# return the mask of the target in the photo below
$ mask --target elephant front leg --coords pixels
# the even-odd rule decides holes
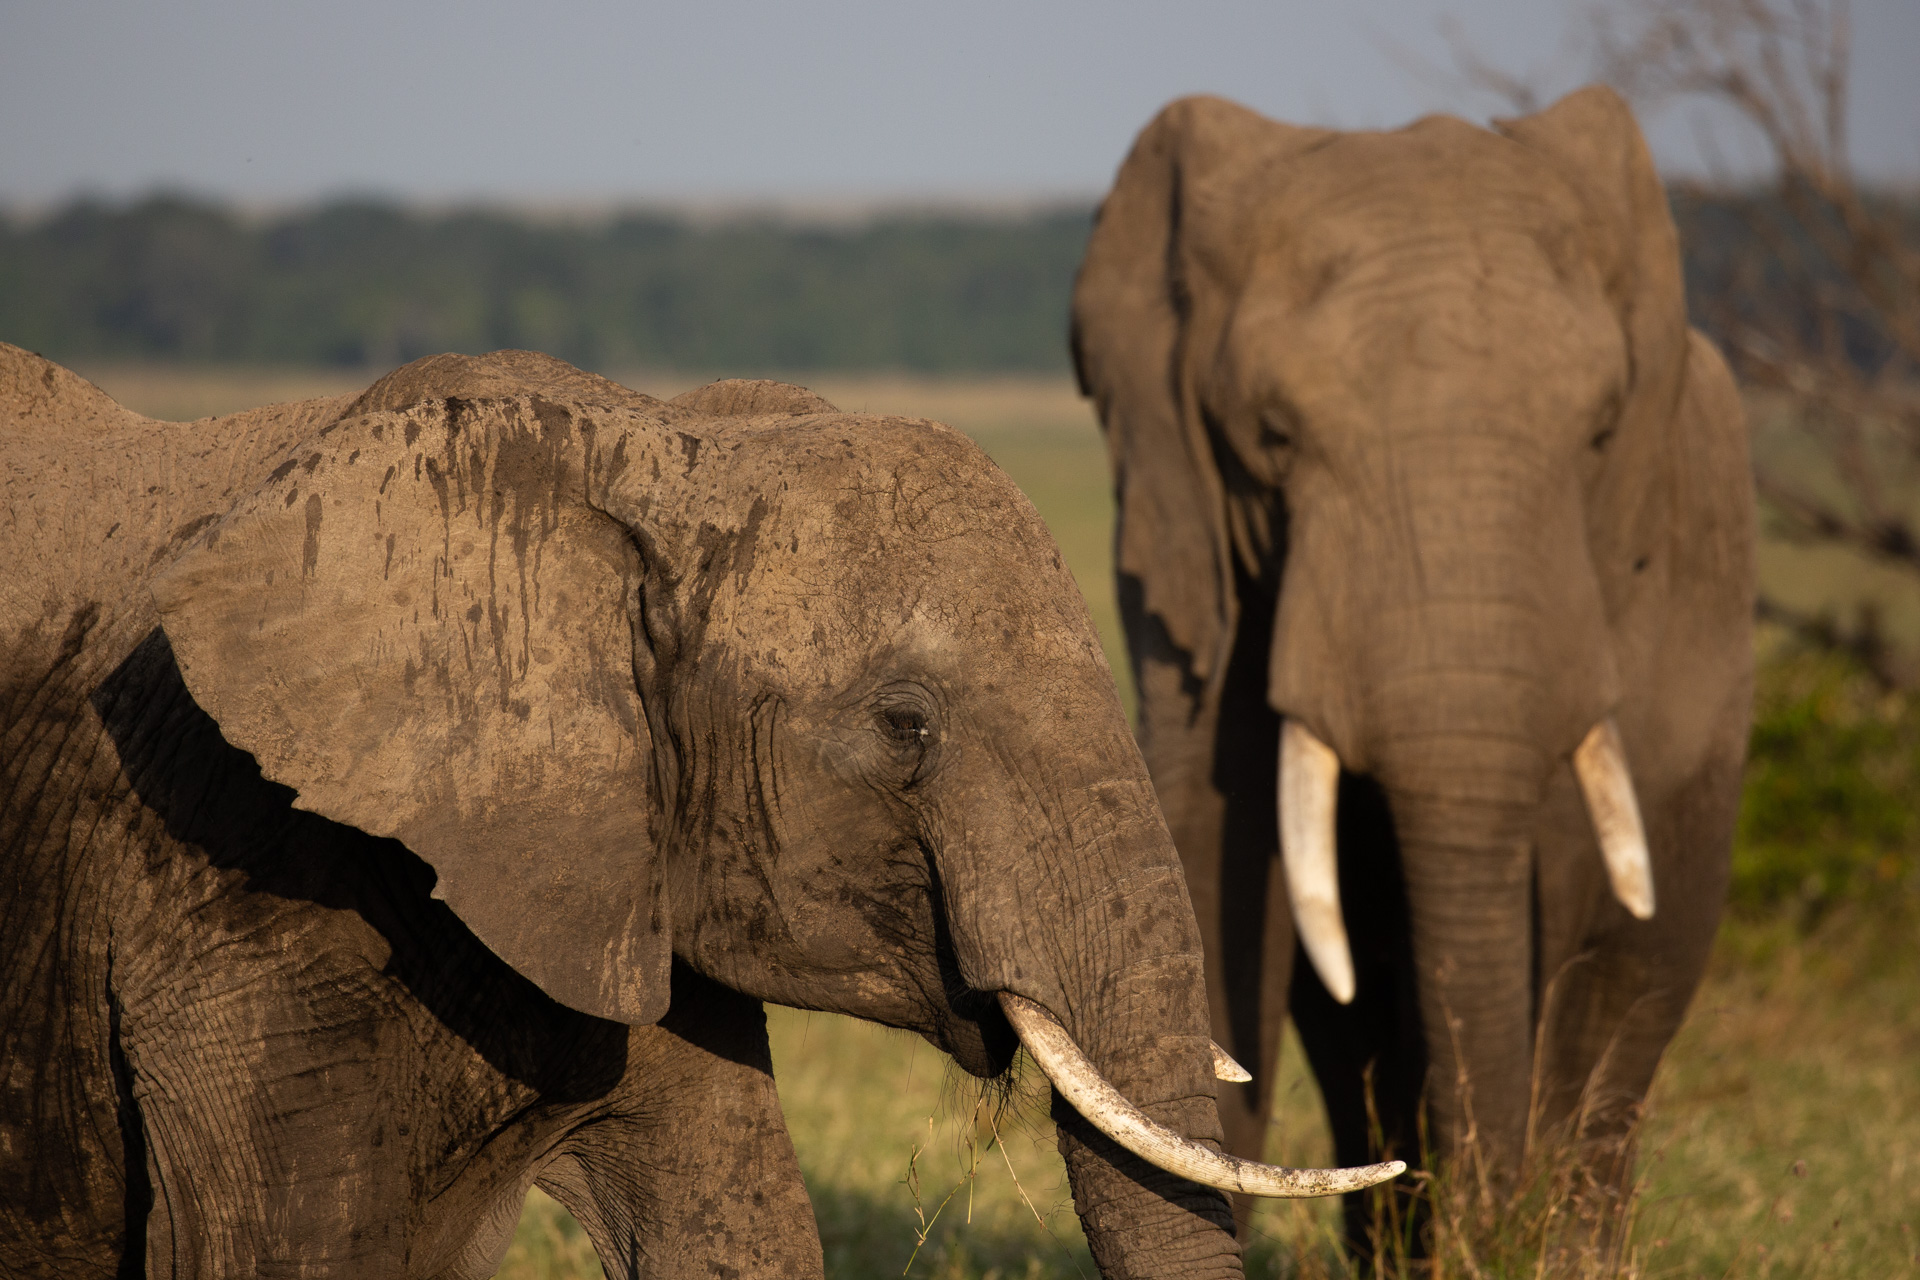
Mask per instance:
[[[1539,896],[1542,929],[1539,984],[1543,1028],[1537,1130],[1543,1141],[1570,1143],[1608,1205],[1617,1204],[1632,1175],[1634,1146],[1641,1110],[1661,1056],[1681,1022],[1705,968],[1726,894],[1728,854],[1738,802],[1738,761],[1729,760],[1695,775],[1645,806],[1647,833],[1655,855],[1657,910],[1652,920],[1636,921],[1612,898],[1576,798],[1559,785],[1550,796],[1560,819],[1547,830],[1561,839],[1556,849],[1543,840]]]
[[[660,1024],[630,1032],[628,1070],[614,1108],[573,1130],[541,1172],[538,1180],[585,1228],[609,1277],[821,1276],[824,1264],[815,1221],[777,1096],[762,1004],[698,976],[675,961],[671,1008]]]
[[[1242,609],[1239,635],[1218,689],[1199,690],[1180,656],[1166,647],[1153,627],[1132,627],[1140,694],[1140,742],[1181,861],[1202,938],[1213,1038],[1254,1075],[1251,1083],[1219,1085],[1218,1113],[1227,1150],[1246,1159],[1265,1160],[1297,941],[1279,863],[1275,797],[1280,719],[1265,702],[1265,683],[1271,604]],[[1236,1195],[1233,1200],[1238,1235],[1246,1238],[1255,1201]]]
[[[1340,889],[1357,981],[1354,1000],[1338,1004],[1309,964],[1302,962],[1293,975],[1290,1009],[1327,1109],[1337,1164],[1360,1164],[1400,1158],[1417,1168],[1424,1162],[1419,1114],[1426,1088],[1427,1058],[1419,1009],[1403,870],[1387,798],[1373,779],[1343,773],[1336,807]],[[1376,1188],[1343,1197],[1344,1241],[1352,1259],[1373,1260],[1384,1232],[1399,1234],[1419,1213],[1410,1178],[1395,1184],[1401,1201],[1391,1211]]]
[[[1191,678],[1174,656],[1152,650],[1138,659],[1141,745],[1166,819],[1179,853],[1203,942],[1213,1038],[1255,1075],[1251,1084],[1220,1086],[1218,1108],[1228,1150],[1247,1159],[1264,1159],[1295,941],[1277,858],[1278,837],[1274,798],[1279,719],[1264,703],[1257,642],[1238,646],[1221,690],[1204,694],[1190,690]],[[1236,1207],[1243,1225],[1250,1202],[1242,1198]]]

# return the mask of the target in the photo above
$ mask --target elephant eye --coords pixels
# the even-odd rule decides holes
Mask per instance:
[[[933,767],[939,746],[935,699],[918,685],[903,681],[881,691],[871,705],[874,726],[885,743],[894,767],[907,771],[906,785],[913,786]]]
[[[876,718],[879,728],[898,751],[916,755],[924,751],[931,743],[933,733],[928,712],[914,701],[887,701],[876,710]]]
[[[1597,453],[1604,452],[1616,433],[1621,406],[1620,395],[1616,390],[1608,393],[1601,403],[1592,420],[1594,426],[1589,438],[1589,445]]]
[[[1284,411],[1268,411],[1260,420],[1261,437],[1263,445],[1270,449],[1283,449],[1292,447],[1295,437],[1295,421],[1292,414]]]
[[[930,734],[924,714],[916,708],[901,706],[891,706],[880,711],[880,719],[889,736],[904,745],[923,744]]]

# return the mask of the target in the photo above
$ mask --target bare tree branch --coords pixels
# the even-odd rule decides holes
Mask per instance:
[[[1847,153],[1851,27],[1846,0],[1647,0],[1634,8],[1626,29],[1602,27],[1602,74],[1646,107],[1689,96],[1727,106],[1757,132],[1773,158],[1771,199],[1751,201],[1743,238],[1749,258],[1731,265],[1722,288],[1693,302],[1749,385],[1765,390],[1798,441],[1791,466],[1762,453],[1757,463],[1760,493],[1779,529],[1800,539],[1844,547],[1912,575],[1920,589],[1920,213],[1861,187]],[[1859,652],[1833,625],[1802,620],[1790,626],[1801,636]],[[1877,660],[1876,672],[1912,678],[1917,664]],[[1774,601],[1770,616],[1785,621],[1788,612]]]

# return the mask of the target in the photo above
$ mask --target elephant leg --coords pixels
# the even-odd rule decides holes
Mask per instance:
[[[26,867],[16,885],[59,885],[59,892],[0,894],[0,1276],[105,1277],[141,1271],[141,1234],[151,1197],[139,1118],[128,1090],[129,1079],[118,1039],[118,1009],[108,989],[107,917],[89,881],[34,874],[53,859],[37,849],[5,853]]]
[[[1650,846],[1656,851],[1657,912],[1649,922],[1634,921],[1612,897],[1571,781],[1556,784],[1549,796],[1550,817],[1544,831],[1560,838],[1558,858],[1542,857],[1540,881],[1542,1062],[1539,1073],[1536,1130],[1545,1141],[1573,1140],[1597,1185],[1611,1197],[1622,1191],[1632,1176],[1633,1133],[1660,1058],[1684,1016],[1707,962],[1727,887],[1727,855],[1738,798],[1737,762],[1684,781],[1644,810]]]
[[[1356,993],[1350,1005],[1338,1005],[1302,956],[1293,976],[1291,1009],[1327,1109],[1337,1164],[1351,1165],[1398,1157],[1417,1167],[1421,1163],[1420,1118],[1427,1064],[1410,941],[1411,934],[1399,851],[1386,798],[1373,780],[1343,773],[1337,804],[1341,896],[1355,963]],[[1396,1219],[1376,1221],[1377,1193],[1360,1191],[1343,1197],[1344,1236],[1351,1257],[1371,1258],[1379,1230],[1393,1230]],[[1401,1230],[1417,1235],[1410,1202],[1403,1199],[1397,1210]]]
[[[589,1235],[608,1276],[620,1280],[729,1275],[821,1276],[824,1266],[815,1220],[776,1093],[762,1004],[704,979],[675,961],[671,1008],[660,1024],[630,1032],[629,1068],[614,1107],[570,1132],[540,1174],[537,1182],[574,1215]]]

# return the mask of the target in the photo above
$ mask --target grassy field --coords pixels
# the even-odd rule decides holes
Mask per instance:
[[[1643,1137],[1631,1250],[1616,1274],[1651,1277],[1882,1277],[1920,1274],[1920,964],[1910,915],[1887,918],[1864,909],[1838,912],[1808,938],[1777,924],[1729,924],[1707,980],[1658,1077]],[[827,1015],[770,1010],[777,1077],[834,1276],[1031,1277],[1092,1275],[1031,1075],[1002,1113],[982,1102],[978,1088],[917,1038]],[[1111,509],[1100,442],[1089,412],[1064,380],[935,381],[820,377],[810,385],[843,407],[937,417],[970,433],[1036,502],[1071,564],[1120,671],[1107,542]],[[82,370],[133,408],[180,419],[278,399],[358,389],[368,377],[305,372],[228,374],[127,367]],[[1768,589],[1802,608],[1854,599],[1863,583],[1885,591],[1899,621],[1912,601],[1871,567],[1770,542],[1761,562]],[[1251,1262],[1256,1273],[1312,1277],[1342,1274],[1331,1240],[1331,1205],[1301,1202],[1270,1207],[1258,1221]],[[560,1209],[535,1192],[502,1276],[533,1279],[598,1275],[589,1246]],[[1292,1046],[1270,1154],[1290,1164],[1323,1162],[1330,1151],[1315,1089]],[[656,394],[673,394],[699,380],[639,375],[624,380]],[[1487,1276],[1537,1274],[1526,1257],[1484,1267]]]

